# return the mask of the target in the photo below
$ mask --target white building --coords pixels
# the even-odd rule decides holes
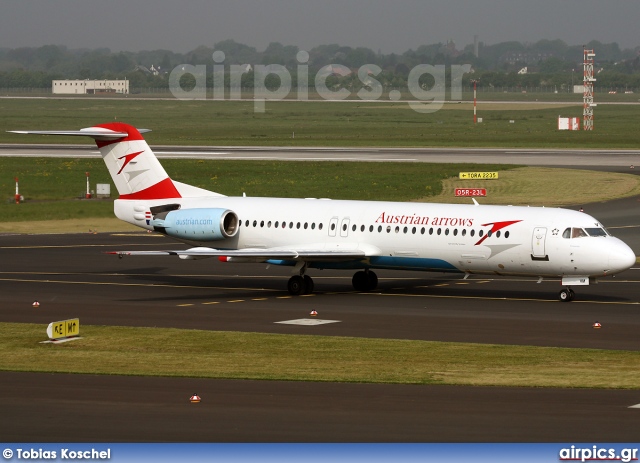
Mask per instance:
[[[123,80],[52,80],[52,94],[103,94],[108,93],[129,94],[129,81],[125,79]]]

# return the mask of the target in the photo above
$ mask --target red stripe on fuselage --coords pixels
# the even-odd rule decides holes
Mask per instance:
[[[181,196],[170,178],[166,178],[166,179],[146,189],[133,193],[124,195],[120,195],[119,199],[132,200],[147,200],[158,199],[181,198]]]

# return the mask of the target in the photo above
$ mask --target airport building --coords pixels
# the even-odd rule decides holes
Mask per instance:
[[[125,94],[129,94],[129,81],[125,79],[123,80],[52,80],[52,94],[105,94],[110,93]]]

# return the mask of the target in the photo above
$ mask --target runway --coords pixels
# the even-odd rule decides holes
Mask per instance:
[[[341,161],[404,162],[514,164],[536,166],[549,166],[575,168],[597,168],[601,170],[629,172],[630,166],[640,166],[640,150],[618,150],[515,149],[493,148],[480,149],[468,148],[352,148],[338,147],[330,148],[308,147],[237,147],[167,146],[151,146],[159,159],[219,159],[244,160]],[[2,144],[0,148],[0,156],[90,157],[99,158],[100,154],[94,145],[50,145]]]
[[[413,272],[379,272],[380,288],[373,294],[353,292],[350,273],[319,271],[313,274],[317,293],[307,297],[290,297],[286,291],[287,269],[256,264],[227,264],[212,260],[188,261],[167,257],[132,257],[120,259],[102,252],[111,250],[176,248],[177,244],[153,233],[33,235],[0,235],[0,290],[3,294],[0,321],[42,323],[43,330],[50,321],[80,316],[83,324],[126,326],[162,326],[196,329],[473,342],[484,343],[638,350],[637,333],[640,326],[640,270],[631,270],[597,285],[579,289],[575,302],[564,304],[556,301],[559,282],[508,278],[468,278]],[[636,441],[637,409],[627,408],[640,402],[640,391],[470,387],[241,381],[179,378],[144,378],[2,372],[0,404],[4,412],[0,430],[6,441],[75,441],[79,442],[128,441],[293,442],[435,442]],[[317,326],[284,325],[275,322],[306,317],[313,308],[324,318],[341,322]],[[204,402],[192,405],[187,398],[196,391]],[[597,319],[605,329],[593,330],[591,324]],[[30,307],[35,298],[41,308]]]

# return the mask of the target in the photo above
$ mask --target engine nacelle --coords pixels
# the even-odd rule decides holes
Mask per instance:
[[[151,221],[151,225],[158,231],[175,238],[200,241],[212,241],[223,240],[235,236],[238,230],[238,217],[233,211],[225,209],[213,208],[199,208],[195,209],[176,210],[168,212],[163,219],[157,218]]]

